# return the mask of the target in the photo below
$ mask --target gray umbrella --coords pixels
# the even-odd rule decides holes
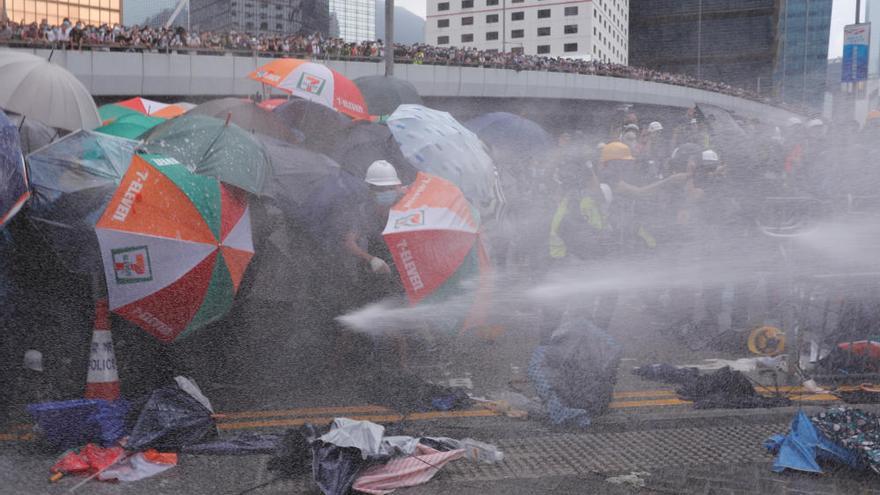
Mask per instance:
[[[230,122],[245,130],[265,135],[280,140],[292,143],[302,142],[303,137],[297,135],[275,114],[260,107],[251,100],[239,98],[220,98],[203,103],[191,109],[188,114],[206,115],[223,120],[228,118]]]
[[[361,77],[354,80],[355,85],[359,88],[367,104],[368,109],[371,115],[391,115],[401,104],[415,104],[422,105],[423,101],[414,85],[408,81],[392,77],[375,75]]]

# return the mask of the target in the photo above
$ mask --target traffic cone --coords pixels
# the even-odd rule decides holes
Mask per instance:
[[[110,318],[107,298],[99,298],[96,303],[94,327],[90,353],[85,398],[90,399],[102,399],[110,401],[119,399],[120,393],[120,387],[110,327]]]

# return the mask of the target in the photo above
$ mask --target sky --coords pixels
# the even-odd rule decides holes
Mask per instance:
[[[842,52],[842,37],[843,26],[853,22],[854,18],[855,0],[834,0],[833,5],[831,26],[828,57],[831,58],[836,58],[840,56]],[[395,5],[406,8],[417,15],[424,18],[426,14],[426,0],[395,0]],[[880,2],[880,0],[862,0],[863,16],[866,2]]]

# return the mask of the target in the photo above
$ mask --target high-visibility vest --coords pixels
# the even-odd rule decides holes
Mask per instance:
[[[559,234],[562,223],[569,213],[569,197],[565,196],[560,202],[551,222],[551,226],[549,242],[549,253],[552,259],[561,259],[566,257],[568,253],[567,247],[564,241]],[[589,224],[592,227],[598,232],[606,229],[608,225],[606,217],[603,213],[597,202],[592,198],[588,196],[584,196],[580,201],[579,206],[579,212]]]

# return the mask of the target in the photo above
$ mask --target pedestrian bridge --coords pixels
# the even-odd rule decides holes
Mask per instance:
[[[783,109],[742,98],[686,87],[631,79],[563,73],[434,65],[397,64],[394,76],[410,81],[426,97],[564,99],[587,100],[683,107],[689,107],[695,103],[720,107],[740,115],[780,123],[795,114]],[[233,54],[173,54],[97,51],[55,51],[51,61],[65,67],[78,77],[94,96],[174,96],[178,97],[248,95],[260,91],[260,85],[246,77],[253,69],[273,59]],[[384,73],[384,64],[375,62],[329,60],[326,64],[350,78]],[[49,57],[50,50],[29,48],[1,48],[28,52],[45,57]]]

